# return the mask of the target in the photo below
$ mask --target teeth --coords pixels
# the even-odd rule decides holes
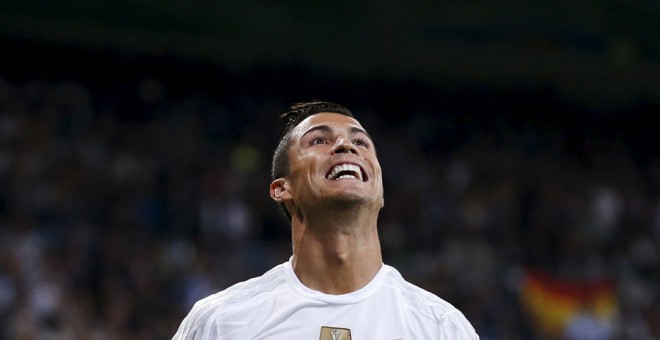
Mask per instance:
[[[357,179],[362,180],[362,174],[360,169],[358,166],[351,164],[341,164],[334,167],[330,173],[327,176],[328,179],[335,179],[335,180],[342,179]],[[348,174],[345,173],[337,178],[335,178],[340,172],[351,172]]]

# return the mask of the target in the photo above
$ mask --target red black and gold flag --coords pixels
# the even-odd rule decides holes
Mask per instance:
[[[612,320],[615,316],[617,308],[616,289],[614,282],[609,280],[595,280],[591,281],[562,279],[542,272],[529,270],[525,273],[521,294],[522,302],[542,332],[548,335],[561,335],[567,324],[575,314],[587,308],[597,317],[605,321]]]

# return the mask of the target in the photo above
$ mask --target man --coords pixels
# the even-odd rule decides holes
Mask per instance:
[[[438,297],[405,281],[395,269],[383,264],[377,228],[378,213],[384,204],[381,170],[372,139],[348,109],[325,101],[294,104],[282,117],[287,123],[286,131],[274,155],[270,195],[283,209],[291,224],[293,244],[293,254],[289,261],[275,267],[260,277],[239,283],[225,290],[198,301],[179,327],[173,339],[272,340],[312,339],[331,340],[363,339],[367,340],[478,339],[476,332],[460,311]]]

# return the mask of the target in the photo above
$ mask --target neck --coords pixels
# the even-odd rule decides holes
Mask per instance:
[[[293,246],[294,254],[292,262],[295,273],[303,284],[309,288],[328,294],[346,294],[360,289],[368,284],[375,276],[382,266],[382,257],[376,224],[377,212],[370,214],[358,214],[350,213],[322,214],[315,219],[303,219],[294,216],[292,222]]]

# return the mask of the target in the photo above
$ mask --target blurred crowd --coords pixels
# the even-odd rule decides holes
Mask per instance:
[[[262,273],[290,257],[289,227],[268,195],[270,160],[281,130],[277,117],[289,105],[273,94],[244,94],[227,98],[202,92],[174,95],[156,79],[144,79],[134,85],[99,90],[77,81],[10,81],[0,78],[0,339],[170,339],[195,300]],[[660,156],[635,153],[627,139],[615,133],[580,137],[542,124],[478,124],[481,112],[447,116],[426,106],[410,107],[408,112],[386,115],[367,101],[346,104],[374,137],[384,174],[385,206],[378,220],[386,263],[393,265],[410,281],[446,299],[464,312],[483,339],[584,338],[584,334],[599,334],[598,339],[660,339]],[[529,268],[572,280],[613,280],[616,284],[617,315],[604,323],[589,323],[560,335],[548,335],[538,328],[521,298],[522,279]]]

